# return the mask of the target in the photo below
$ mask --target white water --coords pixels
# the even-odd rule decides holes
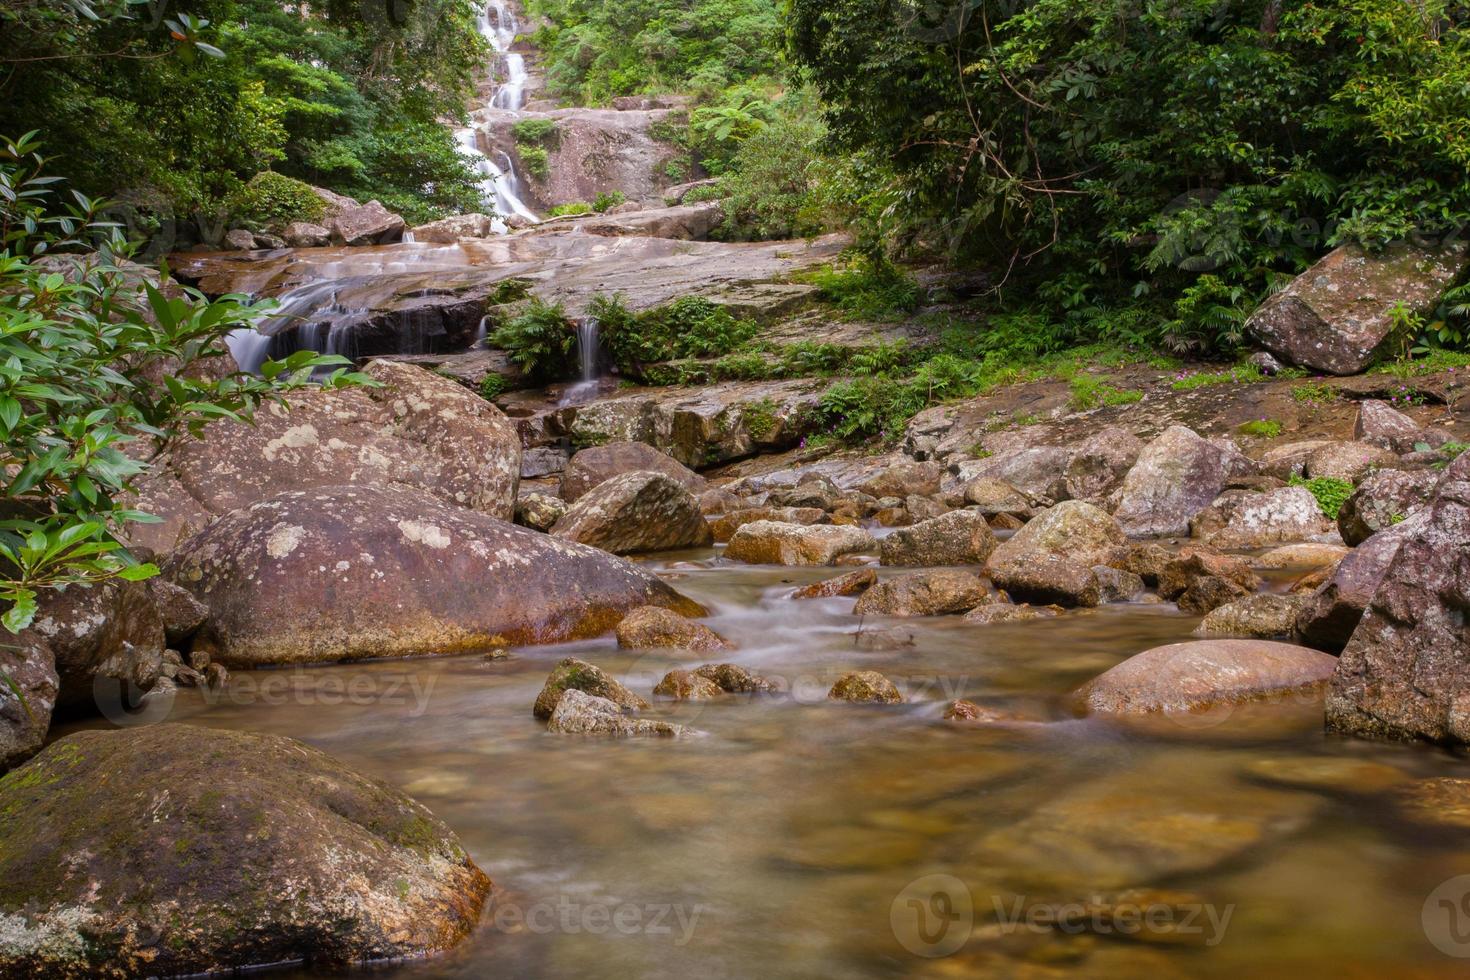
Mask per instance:
[[[504,64],[507,77],[491,99],[488,108],[518,112],[523,104],[524,90],[529,77],[523,56],[510,50],[518,32],[518,25],[507,0],[489,0],[477,17],[477,28],[495,53],[497,64]],[[514,217],[533,223],[539,222],[539,218],[521,199],[519,181],[508,156],[503,154],[505,164],[503,168],[490,159],[479,146],[479,130],[472,126],[455,132],[456,142],[481,177],[481,197],[488,204],[493,204],[496,215],[502,219]]]
[[[582,404],[597,396],[603,382],[599,322],[596,317],[588,316],[577,321],[577,346],[581,381],[565,388],[558,404],[563,407]]]

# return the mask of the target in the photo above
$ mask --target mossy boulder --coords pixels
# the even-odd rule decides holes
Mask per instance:
[[[572,658],[566,658],[559,662],[548,677],[533,706],[533,716],[543,720],[551,718],[566,691],[575,690],[612,702],[621,709],[640,710],[648,708],[649,703],[631,691],[596,665]]]
[[[224,971],[296,960],[323,967],[436,953],[453,947],[473,930],[492,885],[449,830],[427,810],[390,786],[355,772],[320,751],[289,738],[173,725],[70,735],[0,781],[0,975],[15,978],[171,975]]]

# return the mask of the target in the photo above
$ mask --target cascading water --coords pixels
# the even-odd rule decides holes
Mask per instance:
[[[596,395],[603,382],[603,360],[600,339],[600,323],[596,317],[586,316],[577,321],[577,347],[581,381],[570,385],[564,390],[559,405],[564,406],[581,404]]]
[[[496,54],[497,61],[505,65],[506,79],[491,98],[488,108],[519,112],[523,103],[524,91],[529,77],[524,56],[511,50],[518,32],[518,25],[507,0],[490,0],[477,16],[477,29]],[[479,131],[472,126],[455,132],[456,142],[481,177],[481,197],[488,204],[492,204],[499,219],[515,218],[532,223],[538,223],[540,218],[521,200],[519,182],[507,154],[503,156],[505,167],[498,166],[479,146]]]

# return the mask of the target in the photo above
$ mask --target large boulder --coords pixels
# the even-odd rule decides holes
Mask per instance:
[[[230,971],[296,961],[342,968],[368,961],[407,959],[447,950],[474,930],[491,884],[449,830],[427,810],[388,785],[353,771],[313,747],[279,736],[162,724],[110,732],[91,731],[70,735],[0,781],[0,976],[10,977],[177,976]]]
[[[1334,524],[1325,517],[1313,494],[1304,487],[1287,487],[1265,493],[1236,490],[1227,491],[1191,521],[1191,534],[1211,547],[1222,549],[1258,549],[1289,542],[1330,541],[1336,534]]]
[[[616,627],[615,633],[619,647],[638,649],[669,648],[702,651],[727,650],[732,644],[705,625],[691,621],[664,607],[648,606],[630,611]]]
[[[965,502],[986,517],[1008,516],[1024,520],[1030,518],[1037,508],[1038,501],[1005,481],[996,478],[983,476],[974,478],[963,486],[963,494]]]
[[[1218,497],[1230,473],[1229,453],[1220,446],[1204,439],[1186,427],[1174,425],[1145,447],[1119,489],[1119,504],[1113,514],[1125,533],[1134,537],[1161,537],[1187,534],[1191,520]]]
[[[447,244],[453,245],[463,238],[486,238],[493,234],[493,217],[482,213],[469,213],[451,216],[412,228],[413,240],[420,243]]]
[[[1441,474],[1434,471],[1409,471],[1384,469],[1367,476],[1339,509],[1338,528],[1344,541],[1354,548],[1381,531],[1394,527],[1420,511],[1430,503]]]
[[[1309,648],[1261,640],[1206,640],[1156,647],[1129,658],[1082,687],[1077,696],[1090,712],[1117,714],[1194,711],[1215,705],[1241,702],[1291,692],[1321,684],[1330,677],[1337,662],[1331,656]]]
[[[1247,331],[1270,351],[1299,366],[1337,375],[1360,373],[1379,356],[1398,322],[1396,310],[1402,307],[1422,316],[1432,313],[1439,299],[1465,269],[1467,252],[1464,241],[1430,249],[1406,242],[1391,245],[1378,255],[1370,255],[1356,245],[1345,245],[1328,254],[1282,290],[1266,300],[1247,321]]]
[[[389,244],[401,241],[407,226],[403,217],[390,211],[380,202],[374,199],[366,203],[344,208],[327,220],[335,243],[351,246]]]
[[[922,462],[906,461],[890,465],[857,485],[856,489],[875,498],[919,496],[932,496],[940,492],[944,470],[939,464],[931,461]]]
[[[0,646],[0,774],[22,762],[41,748],[47,733],[60,688],[60,682],[54,666],[54,656],[49,646],[38,637],[32,635],[14,639]]]
[[[596,549],[552,538],[407,488],[351,486],[285,493],[223,517],[180,547],[165,572],[210,607],[211,616],[194,643],[230,668],[458,653],[519,644],[552,643],[600,635],[613,627],[628,610],[651,603],[699,616],[704,610],[633,564]]]
[[[854,608],[855,615],[878,615],[900,617],[938,616],[963,613],[989,601],[991,597],[982,579],[970,573],[945,570],[910,573],[882,581],[866,590],[858,600]]]
[[[724,553],[727,559],[754,564],[771,564],[791,566],[829,566],[840,556],[857,552],[870,551],[877,547],[877,542],[870,533],[857,527],[829,525],[805,526],[767,521],[759,521],[741,526],[732,537]]]
[[[1404,538],[1340,659],[1327,701],[1327,722],[1332,729],[1362,736],[1418,739],[1457,744],[1470,742],[1470,638],[1470,477],[1469,454],[1456,461],[1447,472],[1433,504]]]
[[[655,472],[664,474],[697,495],[707,490],[707,481],[665,453],[644,443],[622,441],[584,449],[573,456],[561,478],[560,495],[567,503],[572,503],[601,484],[615,477],[634,472]]]
[[[1105,500],[1120,486],[1144,449],[1144,443],[1131,432],[1115,426],[1110,426],[1099,431],[1076,446],[1073,451],[1065,475],[1065,490],[1072,499],[1095,502]]]
[[[977,462],[961,464],[959,468],[962,481],[968,483],[980,477],[1002,480],[1034,499],[1055,502],[1066,498],[1066,477],[1072,457],[1071,450],[1059,447],[1031,447],[1001,453]]]
[[[1365,442],[1342,441],[1329,443],[1312,453],[1304,464],[1304,475],[1310,479],[1322,478],[1340,480],[1355,483],[1374,470],[1396,466],[1399,461],[1397,455],[1379,446]]]
[[[653,472],[633,472],[606,481],[578,499],[552,529],[552,536],[592,546],[616,554],[637,554],[706,546],[713,543],[712,531],[700,512],[697,499],[688,489],[664,474]]]
[[[1127,540],[1115,520],[1099,507],[1080,501],[1066,501],[1049,509],[1029,522],[995,550],[987,567],[994,583],[1016,600],[1044,605],[1054,603],[1069,606],[1097,606],[1102,600],[1101,585],[1093,571],[1094,566],[1105,564]]]
[[[1425,515],[1421,514],[1372,536],[1344,557],[1304,602],[1297,616],[1295,631],[1299,642],[1333,653],[1340,651],[1346,646],[1405,539],[1422,527]]]
[[[984,564],[998,545],[984,514],[976,510],[959,510],[893,532],[883,539],[880,545],[880,560],[884,566],[932,566]]]
[[[454,382],[414,366],[378,360],[364,369],[381,387],[302,391],[291,394],[284,405],[268,405],[257,411],[253,425],[221,421],[208,427],[199,439],[182,439],[143,483],[137,507],[160,516],[163,523],[129,525],[130,541],[165,554],[211,519],[285,491],[347,484],[398,485],[420,488],[452,504],[510,520],[519,483],[521,443],[514,425],[493,405]]]

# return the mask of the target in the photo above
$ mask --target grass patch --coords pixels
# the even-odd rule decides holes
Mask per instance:
[[[1314,382],[1294,386],[1291,390],[1292,398],[1300,404],[1316,405],[1329,404],[1340,398],[1337,389],[1324,383]]]
[[[1086,411],[1102,406],[1110,407],[1136,403],[1142,400],[1144,394],[1138,391],[1119,389],[1095,377],[1085,374],[1079,374],[1070,380],[1070,406],[1076,411]]]
[[[1281,435],[1283,428],[1282,422],[1265,418],[1258,420],[1254,420],[1243,423],[1238,429],[1244,435],[1268,439],[1273,439]]]
[[[1173,390],[1182,392],[1226,384],[1249,384],[1262,382],[1265,378],[1254,364],[1245,363],[1220,372],[1180,373],[1171,384]]]

